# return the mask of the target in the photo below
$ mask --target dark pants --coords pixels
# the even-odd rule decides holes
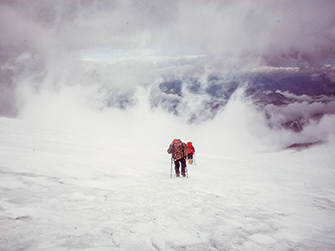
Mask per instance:
[[[193,159],[193,153],[188,153],[188,159]]]
[[[185,158],[181,158],[183,159],[176,160],[174,161],[175,165],[175,170],[177,175],[178,174],[180,173],[179,170],[179,165],[180,167],[179,161],[181,164],[181,173],[184,174],[185,174],[186,162]]]

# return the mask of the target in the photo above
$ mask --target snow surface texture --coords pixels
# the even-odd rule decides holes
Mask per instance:
[[[0,118],[0,197],[0,250],[162,250],[335,250],[335,211],[334,168],[333,159],[334,145],[321,145],[302,151],[260,152],[250,155],[241,154],[238,158],[223,155],[211,156],[198,151],[195,165],[188,165],[189,178],[170,178],[170,156],[159,148],[167,149],[168,145],[154,147],[150,142],[132,142],[106,136],[64,132],[19,120]]]

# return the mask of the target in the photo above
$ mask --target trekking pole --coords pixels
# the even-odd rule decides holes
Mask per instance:
[[[194,154],[194,163],[196,166],[196,154]]]
[[[172,178],[172,171],[173,159],[171,155],[171,167],[170,178]]]
[[[188,172],[188,168],[187,167],[188,165],[185,157],[185,170],[187,177],[186,175],[187,179],[189,177]]]

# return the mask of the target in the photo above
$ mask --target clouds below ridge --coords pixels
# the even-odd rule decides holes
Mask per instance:
[[[242,100],[232,101],[234,93],[243,82],[243,72],[260,65],[287,66],[311,65],[318,66],[335,59],[335,34],[334,1],[305,0],[231,1],[227,0],[217,1],[148,1],[66,0],[12,0],[0,2],[0,115],[13,116],[21,112],[21,118],[28,118],[38,121],[48,120],[49,124],[94,124],[94,120],[115,126],[116,130],[123,129],[124,124],[132,124],[136,115],[148,123],[158,123],[157,118],[147,118],[158,110],[156,115],[162,111],[179,115],[172,118],[169,113],[158,114],[168,121],[165,126],[170,130],[170,122],[175,119],[207,125],[206,121],[217,119],[214,126],[221,130],[221,124],[228,123],[227,134],[234,129],[236,134],[252,123],[263,129],[265,125],[243,120],[240,111],[249,112]],[[322,108],[332,110],[335,103],[319,104],[296,103],[287,107],[266,107],[266,112],[272,112],[271,122],[278,123],[286,122],[285,115],[295,118],[301,116],[297,111],[305,111],[307,119]],[[333,113],[327,113],[321,120],[326,130],[333,120]],[[176,84],[180,85],[180,94],[176,95],[169,89],[164,92],[164,85]],[[312,134],[319,129],[312,121],[308,127]],[[257,112],[257,118],[264,119]],[[237,111],[233,105],[240,107]]]
[[[167,1],[128,1],[86,0],[70,1],[30,0],[0,1],[0,54],[2,96],[16,96],[12,93],[24,84],[30,85],[38,92],[40,85],[58,92],[62,86],[82,85],[87,86],[94,86],[99,101],[106,96],[110,103],[120,100],[129,100],[117,89],[124,88],[124,94],[134,93],[133,88],[139,84],[156,84],[160,81],[175,81],[192,75],[205,84],[210,73],[234,70],[243,70],[263,64],[279,66],[306,64],[319,65],[330,59],[334,59],[335,23],[334,13],[335,1],[295,1]],[[80,57],[84,55],[88,57],[109,60],[109,64],[81,62]],[[3,99],[5,103],[1,107],[13,106],[10,110],[16,110],[10,99]],[[109,97],[110,93],[118,93],[116,97]],[[136,103],[130,96],[131,104]]]

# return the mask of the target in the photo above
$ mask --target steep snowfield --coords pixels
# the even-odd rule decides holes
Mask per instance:
[[[195,165],[188,165],[189,178],[170,178],[170,157],[166,152],[169,142],[164,142],[164,146],[156,148],[149,144],[130,144],[126,141],[92,134],[70,133],[25,121],[0,118],[0,250],[119,250],[335,250],[335,196],[333,144],[322,145],[298,152],[290,150],[258,153],[234,158],[223,156],[211,156],[198,152]]]

